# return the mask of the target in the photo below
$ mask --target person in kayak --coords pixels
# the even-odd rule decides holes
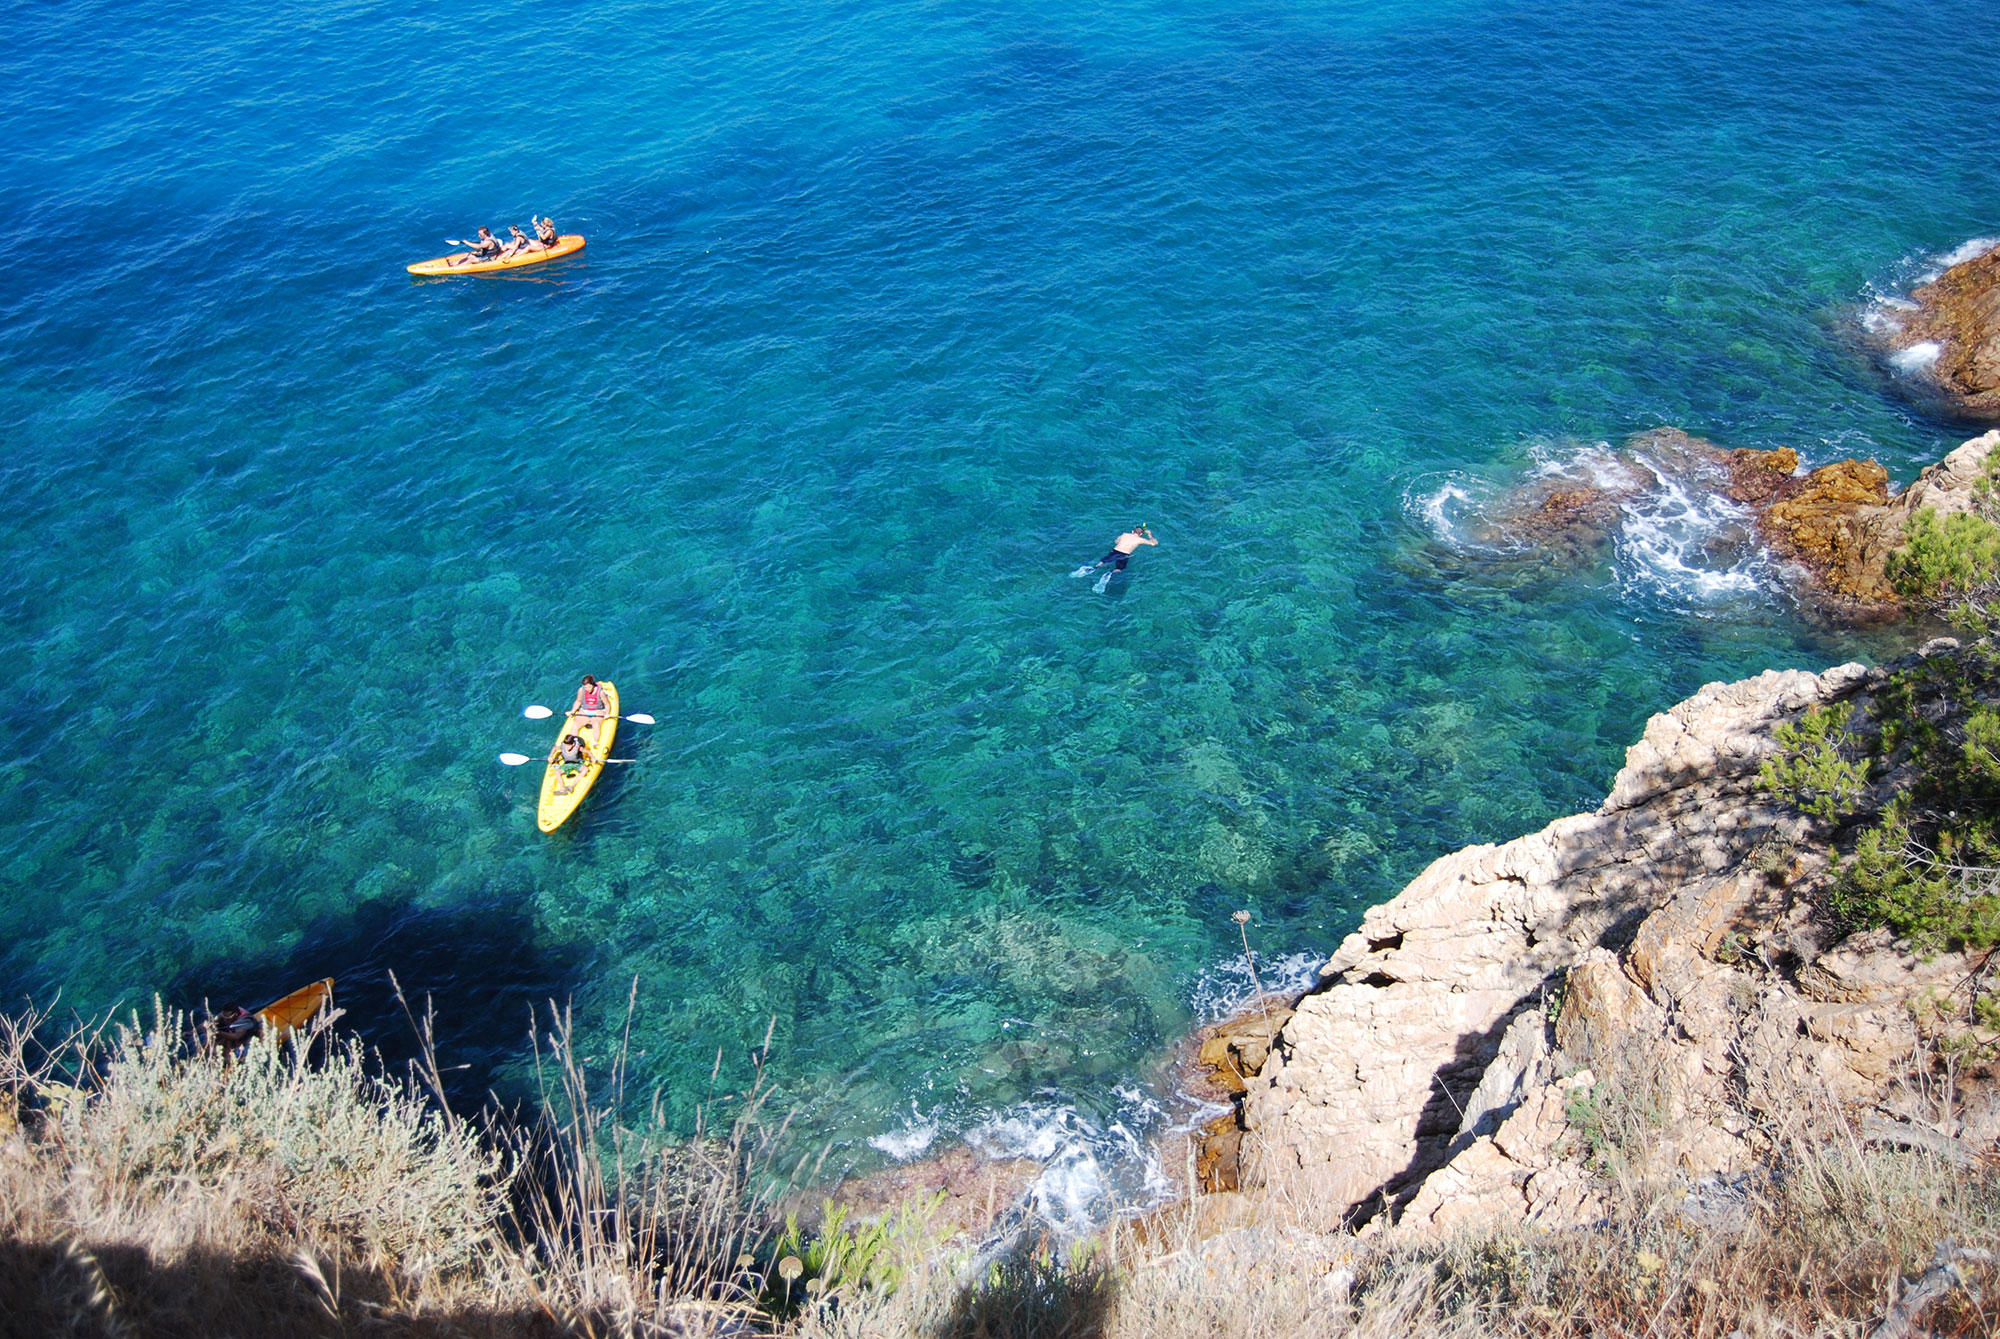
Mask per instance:
[[[608,696],[592,675],[585,674],[575,700],[569,712],[570,716],[583,718],[584,726],[593,727],[609,712]]]
[[[510,225],[511,240],[506,244],[500,254],[499,259],[506,260],[535,247],[535,243],[516,225]]]
[[[564,736],[552,750],[548,760],[560,767],[564,776],[572,776],[587,760],[587,748],[578,734],[571,733]]]
[[[263,1021],[254,1013],[239,1005],[231,1004],[212,1019],[210,1046],[226,1054],[240,1056],[248,1043],[263,1032]]]
[[[1142,545],[1157,545],[1158,541],[1152,535],[1148,526],[1141,524],[1117,537],[1110,551],[1095,564],[1081,567],[1071,574],[1076,577],[1084,577],[1110,563],[1113,573],[1125,570],[1132,554]]]
[[[465,244],[471,249],[465,255],[452,257],[447,263],[455,266],[481,261],[489,261],[502,258],[503,245],[492,233],[489,227],[483,225],[478,228],[477,237]]]
[[[546,217],[537,218],[531,214],[531,221],[536,233],[536,243],[543,251],[553,250],[557,246],[559,238],[552,218]]]

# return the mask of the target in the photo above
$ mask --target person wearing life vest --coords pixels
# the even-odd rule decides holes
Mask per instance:
[[[263,1022],[256,1014],[239,1005],[232,1004],[220,1012],[211,1022],[210,1046],[224,1054],[240,1058],[249,1042],[263,1032]]]
[[[581,721],[580,728],[595,728],[600,721],[609,714],[609,697],[591,674],[585,674],[569,714]]]
[[[559,765],[565,776],[573,775],[588,758],[587,747],[578,735],[571,733],[563,737],[550,753],[549,761]]]

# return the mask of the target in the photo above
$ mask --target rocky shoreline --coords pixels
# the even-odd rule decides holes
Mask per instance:
[[[1831,867],[1826,835],[1757,784],[1778,728],[1818,705],[1871,702],[1898,668],[1845,665],[1818,674],[1793,669],[1710,686],[1651,720],[1600,808],[1503,844],[1469,847],[1440,858],[1390,901],[1370,909],[1302,996],[1264,995],[1186,1040],[1175,1067],[1185,1092],[1230,1107],[1193,1134],[1190,1170],[1203,1234],[1274,1217],[1309,1230],[1432,1232],[1487,1218],[1559,1227],[1602,1212],[1576,1126],[1597,1085],[1644,1070],[1666,1110],[1659,1166],[1693,1184],[1733,1185],[1758,1164],[1760,1108],[1774,1082],[1813,1080],[1868,1113],[1876,1133],[1986,1157],[2000,1139],[2000,1066],[1962,1075],[1957,1123],[1913,1125],[1914,1107],[1897,1088],[1918,1048],[1954,1037],[1996,1042],[1957,1013],[1918,1027],[1916,1005],[1984,972],[1984,954],[1919,954],[1878,932],[1833,943],[1822,910]],[[1918,510],[1970,511],[2000,429],[1965,442],[1894,497],[1879,464],[1848,460],[1801,473],[1795,452],[1725,449],[1672,428],[1636,436],[1626,450],[1694,477],[1755,511],[1758,536],[1795,565],[1824,607],[1856,620],[1903,613],[1883,569]],[[961,1149],[847,1182],[834,1198],[866,1216],[923,1194],[939,1198],[941,1225],[985,1237],[1018,1213],[1039,1168],[1028,1160],[989,1164]],[[1540,542],[1585,545],[1621,501],[1616,488],[1554,479],[1520,500],[1513,519]],[[1958,651],[1951,639],[1936,639],[1899,667]]]
[[[1988,242],[1985,248],[1950,265],[1934,279],[1913,289],[1907,300],[1890,303],[1871,323],[1892,363],[1934,389],[1953,412],[1972,419],[2000,419],[2000,243]]]
[[[1661,1107],[1657,1166],[1695,1186],[1734,1186],[1757,1167],[1773,1106],[1807,1082],[1857,1111],[1868,1136],[1976,1161],[2000,1148],[2000,1063],[1955,1068],[1944,1119],[1923,1087],[1927,1052],[1990,1056],[2000,1036],[1974,1008],[1991,952],[1921,952],[1879,930],[1838,938],[1824,913],[1834,858],[1827,831],[1759,784],[1760,767],[1781,748],[1776,731],[1814,708],[1849,704],[1865,716],[1879,694],[1935,656],[1951,675],[1958,642],[1940,637],[1897,665],[1780,672],[1710,686],[1650,721],[1601,806],[1505,844],[1473,846],[1440,858],[1392,900],[1370,909],[1267,1043],[1254,1010],[1215,1030],[1201,1052],[1236,1098],[1234,1112],[1202,1133],[1202,1189],[1244,1202],[1218,1216],[1274,1211],[1312,1228],[1430,1232],[1487,1220],[1565,1227],[1602,1214],[1583,1128],[1599,1084],[1650,1085]],[[1890,595],[1881,566],[1916,510],[1967,511],[2000,431],[1964,443],[1893,500],[1874,471],[1831,466],[1801,478],[1781,453],[1719,453],[1693,438],[1674,443],[1719,464],[1775,528],[1812,515],[1841,542],[1811,568],[1839,598]],[[1873,783],[1884,803],[1910,778],[1892,774]]]

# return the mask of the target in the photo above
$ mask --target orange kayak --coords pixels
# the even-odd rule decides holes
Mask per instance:
[[[334,978],[325,978],[302,988],[256,1011],[256,1015],[263,1024],[263,1036],[273,1042],[281,1041],[290,1032],[304,1025],[330,1005]]]
[[[406,269],[411,275],[428,276],[459,275],[509,271],[539,264],[571,255],[584,249],[586,239],[581,235],[560,235],[552,249],[529,249],[506,259],[487,261],[469,261],[453,264],[459,257],[470,257],[472,252],[461,252],[408,265]]]

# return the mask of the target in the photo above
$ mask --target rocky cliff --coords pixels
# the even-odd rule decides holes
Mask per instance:
[[[2000,1133],[2000,1104],[1988,1103],[1978,1074],[1958,1074],[1953,1118],[1914,1125],[1897,1080],[1918,1072],[1925,1027],[1970,1030],[1966,982],[1979,989],[1985,954],[1917,954],[1877,933],[1836,942],[1822,909],[1829,854],[1810,822],[1759,787],[1758,767],[1777,747],[1773,729],[1819,704],[1867,701],[1891,683],[1890,671],[1847,664],[1821,673],[1772,671],[1739,683],[1713,684],[1649,723],[1601,807],[1505,844],[1468,847],[1436,861],[1394,899],[1371,910],[1322,969],[1323,987],[1301,999],[1243,1089],[1236,1126],[1242,1184],[1325,1226],[1392,1222],[1420,1231],[1490,1215],[1557,1225],[1597,1214],[1585,1129],[1599,1084],[1648,1085],[1659,1103],[1659,1163],[1690,1179],[1727,1178],[1754,1164],[1771,1110],[1806,1088],[1867,1113],[1877,1136],[1983,1156]],[[1925,651],[1949,656],[1955,644],[1939,641]]]

